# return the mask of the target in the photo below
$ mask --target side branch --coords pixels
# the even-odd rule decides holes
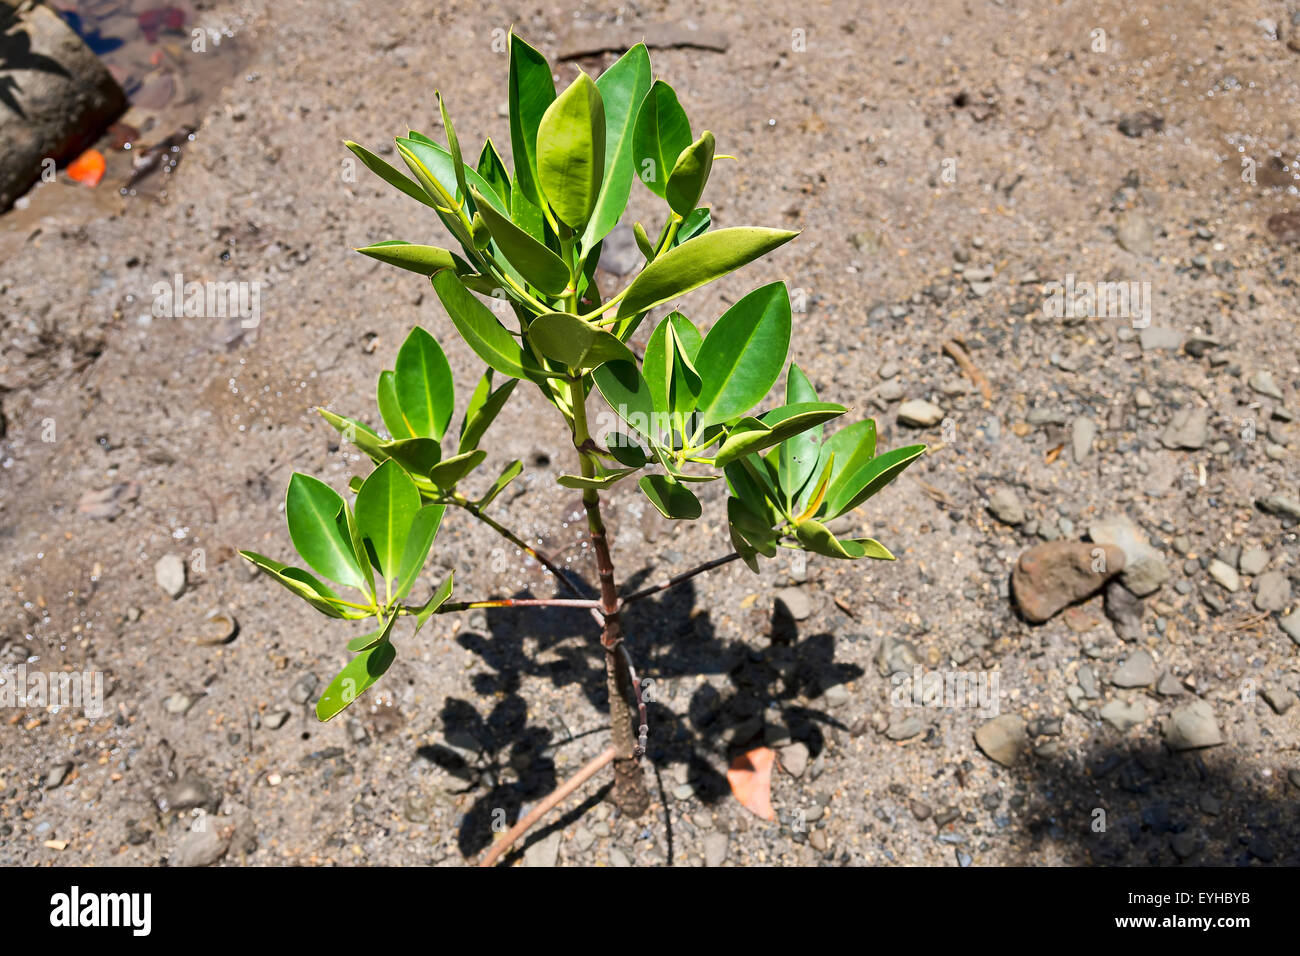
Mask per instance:
[[[460,495],[452,502],[490,527],[500,535],[508,540],[543,566],[572,594],[577,595],[581,593],[567,575],[555,562],[543,553],[524,542],[519,536],[486,514],[477,505]]]
[[[482,608],[517,607],[562,607],[600,609],[600,601],[585,599],[565,599],[559,598],[523,599],[499,598],[465,602],[448,602],[439,607],[436,613],[450,613]]]
[[[693,569],[670,578],[660,584],[651,586],[621,598],[621,604],[625,605],[671,588],[675,587],[700,574],[727,564],[739,558],[739,553],[733,552],[725,556],[705,563]]]

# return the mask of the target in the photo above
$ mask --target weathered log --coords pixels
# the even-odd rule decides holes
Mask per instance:
[[[52,165],[72,159],[94,141],[127,107],[125,94],[101,62],[80,39],[55,13],[43,6],[25,3],[16,7],[0,1],[0,211],[6,210]]]

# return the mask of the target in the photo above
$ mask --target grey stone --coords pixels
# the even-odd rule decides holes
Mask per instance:
[[[851,698],[847,688],[842,684],[835,684],[823,690],[822,699],[826,706],[832,709],[837,709],[848,704]]]
[[[781,767],[793,777],[798,778],[802,776],[808,765],[810,754],[808,747],[803,742],[796,742],[779,749]]]
[[[312,673],[307,673],[298,678],[290,688],[289,697],[294,704],[301,705],[307,703],[311,698],[320,680]]]
[[[1002,486],[993,490],[989,497],[987,508],[992,515],[999,521],[1008,525],[1017,526],[1024,523],[1026,515],[1018,496],[1012,489]]]
[[[73,768],[72,762],[61,762],[51,766],[47,772],[44,784],[45,789],[50,790],[56,789],[63,785]]]
[[[882,638],[876,656],[876,663],[878,671],[882,677],[889,677],[896,673],[905,673],[910,675],[921,661],[913,644],[886,633]]]
[[[1172,672],[1166,671],[1160,677],[1157,683],[1156,692],[1162,696],[1177,696],[1184,693],[1184,688],[1181,682]]]
[[[1254,601],[1256,608],[1263,611],[1283,611],[1291,604],[1292,592],[1290,580],[1280,571],[1274,570],[1259,575],[1255,582],[1256,594]]]
[[[191,774],[177,780],[165,787],[157,802],[158,809],[164,813],[188,810],[200,807],[214,807],[217,802],[211,786],[202,778]]]
[[[1072,450],[1073,458],[1076,463],[1083,463],[1090,454],[1097,431],[1096,424],[1090,417],[1082,416],[1075,419],[1072,428]]]
[[[1184,408],[1175,413],[1168,424],[1162,436],[1161,440],[1166,448],[1173,449],[1198,450],[1204,447],[1208,436],[1208,410],[1201,408]]]
[[[1164,733],[1165,741],[1173,750],[1180,751],[1214,746],[1224,743],[1213,709],[1210,704],[1203,700],[1198,699],[1175,709],[1167,720]]]
[[[563,835],[562,831],[557,829],[544,838],[532,844],[525,850],[523,858],[523,865],[529,867],[554,867],[557,862],[560,845]]]
[[[1222,560],[1215,558],[1211,562],[1207,570],[1210,576],[1222,587],[1232,593],[1239,591],[1241,586],[1240,577],[1235,569]]]
[[[1281,390],[1275,382],[1270,371],[1261,370],[1255,372],[1248,380],[1249,387],[1254,391],[1262,395],[1282,401],[1284,397]]]
[[[620,868],[630,868],[633,864],[626,854],[619,847],[611,847],[609,854],[609,862],[611,867]]]
[[[1292,639],[1294,643],[1300,646],[1300,609],[1279,619],[1279,624],[1283,631]]]
[[[1140,698],[1129,700],[1117,698],[1105,704],[1099,712],[1101,718],[1112,725],[1117,731],[1124,733],[1147,720],[1149,715],[1145,701]]]
[[[262,719],[263,725],[269,729],[276,730],[283,726],[289,716],[288,710],[278,709],[269,712],[264,715]]]
[[[1171,849],[1180,860],[1186,860],[1195,855],[1198,850],[1198,839],[1195,834],[1190,831],[1185,831],[1171,836],[1170,841]]]
[[[1300,522],[1300,501],[1286,495],[1272,495],[1257,500],[1256,505],[1262,510],[1283,519],[1284,526]]]
[[[182,691],[177,691],[164,701],[164,708],[167,713],[175,715],[184,715],[192,708],[199,698]]]
[[[912,738],[924,732],[925,724],[915,716],[909,716],[900,720],[896,720],[891,722],[885,732],[887,738],[894,741],[900,741]]]
[[[774,601],[784,606],[793,620],[800,621],[807,619],[812,614],[812,603],[807,593],[798,588],[788,587],[777,590],[774,595]]]
[[[1143,649],[1139,649],[1130,655],[1116,670],[1112,676],[1111,683],[1118,687],[1125,688],[1134,688],[1150,686],[1156,678],[1154,661],[1150,653]]]
[[[1106,586],[1104,594],[1104,610],[1108,619],[1112,621],[1117,636],[1126,641],[1132,642],[1140,639],[1143,633],[1142,623],[1145,607],[1144,602],[1118,580],[1112,580]]]
[[[1137,596],[1144,597],[1157,591],[1170,577],[1171,573],[1159,551],[1152,547],[1143,532],[1130,520],[1121,515],[1089,523],[1088,536],[1097,544],[1115,546],[1124,552],[1124,561],[1120,576],[1122,583]]]
[[[1028,741],[1025,722],[1018,716],[1013,714],[1003,714],[981,725],[975,732],[975,741],[980,750],[991,759],[1003,766],[1012,767],[1018,760]]]
[[[184,591],[186,587],[186,567],[184,562],[177,554],[167,554],[158,559],[154,566],[156,584],[173,599],[178,598]]]
[[[920,428],[931,427],[942,421],[944,414],[940,407],[928,401],[919,399],[913,399],[903,403],[898,410],[898,422],[903,425]]]
[[[222,835],[212,820],[205,820],[204,828],[188,831],[178,844],[176,853],[178,865],[184,867],[201,867],[210,865],[221,859],[226,853],[228,846],[227,840]]]
[[[1171,328],[1155,326],[1149,326],[1140,331],[1139,342],[1144,352],[1160,350],[1176,350],[1182,346],[1183,336],[1179,330]]]
[[[573,842],[579,852],[584,853],[589,850],[594,843],[596,838],[594,833],[581,824],[575,830],[573,836]]]
[[[1116,239],[1119,245],[1126,250],[1138,255],[1149,256],[1153,254],[1155,233],[1150,221],[1137,210],[1125,210],[1120,213],[1116,225]]]
[[[726,858],[729,844],[729,837],[724,833],[713,832],[706,835],[703,840],[703,849],[706,867],[717,867],[722,865]]]
[[[1269,554],[1265,549],[1253,548],[1244,551],[1239,562],[1239,569],[1241,573],[1249,575],[1257,575],[1266,570],[1270,560]]]
[[[1291,709],[1297,702],[1297,694],[1284,687],[1269,686],[1262,692],[1262,696],[1267,704],[1279,715],[1283,715]]]

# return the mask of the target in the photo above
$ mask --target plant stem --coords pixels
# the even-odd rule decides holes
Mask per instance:
[[[479,507],[457,492],[452,502],[465,510],[514,544],[545,567],[571,593],[575,595],[581,594],[577,588],[569,579],[562,569],[549,558],[523,541],[520,537],[483,512]]]
[[[623,598],[621,604],[625,605],[679,585],[695,576],[726,564],[740,557],[738,553],[733,552],[725,556],[705,563],[695,568],[670,578],[660,584],[645,588]]]
[[[580,608],[600,608],[600,602],[594,600],[550,598],[538,599],[522,598],[524,599],[500,598],[465,602],[451,602],[443,604],[436,613],[450,613],[479,608],[512,607],[557,607]]]
[[[583,493],[583,502],[588,520],[589,535],[596,556],[601,598],[601,610],[604,615],[601,643],[605,651],[606,677],[613,742],[615,750],[613,803],[624,813],[635,819],[649,808],[649,796],[637,756],[637,739],[634,734],[629,698],[632,692],[629,673],[621,664],[618,649],[623,640],[623,630],[613,564],[600,505],[599,491],[587,488]],[[574,443],[579,453],[582,474],[586,477],[595,477],[595,457],[588,451],[590,436],[588,432],[584,386],[581,376],[572,380],[574,416]]]
[[[573,776],[539,803],[500,839],[489,848],[479,864],[480,867],[491,867],[528,829],[615,758],[616,748],[611,746],[583,767]]]

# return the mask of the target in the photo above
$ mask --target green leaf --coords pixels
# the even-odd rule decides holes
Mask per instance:
[[[734,496],[743,502],[748,510],[761,517],[770,526],[775,523],[778,515],[764,491],[763,484],[751,470],[751,461],[759,459],[745,459],[725,466],[724,471],[728,486]]]
[[[323,408],[317,408],[318,411],[326,421],[338,430],[342,436],[377,462],[389,456],[380,449],[385,442],[369,427],[358,421],[338,415]]]
[[[422,170],[434,179],[437,189],[452,197],[459,188],[459,180],[463,176],[467,186],[479,190],[493,208],[506,215],[509,207],[492,186],[474,169],[463,164],[457,166],[452,156],[446,149],[424,137],[412,136],[395,140],[400,154],[410,167],[414,159]],[[462,198],[468,200],[472,198],[466,193]],[[412,168],[419,179],[420,175],[416,168]]]
[[[665,82],[656,80],[639,107],[633,131],[633,157],[638,178],[657,196],[665,198],[668,179],[680,154],[691,145],[692,137],[688,118],[679,103],[674,90]]]
[[[844,413],[846,409],[838,404],[813,402],[779,407],[768,412],[759,418],[743,418],[730,430],[727,438],[717,453],[715,463],[719,468],[747,455],[781,443],[792,437],[815,427]]]
[[[769,558],[776,555],[778,536],[768,521],[757,515],[738,498],[730,497],[727,503],[728,521],[732,528],[757,552]]]
[[[541,208],[525,195],[522,187],[516,178],[510,196],[510,216],[512,221],[538,242],[545,243],[547,232],[545,218]]]
[[[350,542],[353,554],[364,577],[366,595],[373,601],[376,595],[373,570],[375,566],[370,554],[367,550],[353,508],[345,502],[338,522],[346,540]]]
[[[635,466],[626,468],[607,471],[596,477],[588,477],[580,475],[564,474],[557,477],[556,482],[564,487],[583,490],[594,489],[598,490],[608,488],[624,477],[638,470]]]
[[[522,472],[522,461],[516,460],[508,465],[493,483],[486,493],[475,502],[475,506],[480,510],[487,507],[508,485],[516,477]]]
[[[787,496],[787,503],[791,505],[817,468],[823,435],[823,426],[819,424],[812,428],[790,437],[782,443],[778,458],[778,474],[782,488]],[[786,400],[788,405],[818,402],[817,392],[810,380],[796,364],[792,362],[787,372],[786,389]]]
[[[518,226],[506,215],[492,208],[477,189],[471,193],[487,226],[502,253],[528,282],[552,297],[561,294],[568,286],[571,278],[569,269],[559,256]]]
[[[451,253],[447,250],[434,246],[414,244],[399,240],[389,240],[354,250],[385,263],[426,276],[442,269],[454,268],[454,261]]]
[[[415,479],[427,478],[428,474],[441,461],[441,449],[437,440],[426,438],[398,439],[384,443],[379,447],[384,456],[395,461]]]
[[[468,345],[488,366],[512,378],[524,378],[538,370],[525,368],[525,357],[520,346],[491,311],[465,288],[455,274],[449,271],[434,274],[432,281],[433,287],[452,321]]]
[[[865,419],[842,428],[826,441],[823,450],[823,455],[835,455],[835,465],[830,477],[833,486],[843,474],[856,474],[866,468],[875,457],[877,440],[876,425],[874,419]]]
[[[476,170],[481,178],[490,185],[508,210],[510,206],[511,186],[511,177],[490,137],[485,142],[477,162]]]
[[[583,235],[582,248],[586,254],[616,226],[629,200],[634,169],[632,144],[634,124],[641,104],[650,88],[652,72],[649,56],[644,44],[638,43],[630,49],[594,82],[602,97],[606,124],[605,145],[605,162],[600,195]]]
[[[684,218],[670,247],[674,247],[706,232],[711,226],[711,212],[709,208],[703,207],[696,209]]]
[[[659,426],[649,386],[634,362],[608,362],[592,371],[592,377],[603,398],[612,410],[635,431],[653,442],[657,442]]]
[[[530,322],[527,333],[529,339],[542,354],[575,370],[586,371],[611,361],[635,362],[635,356],[627,346],[612,334],[589,323],[578,316],[567,313],[549,313],[538,316]]]
[[[477,448],[485,432],[495,419],[509,398],[519,379],[511,379],[499,388],[489,391],[491,383],[492,369],[487,369],[467,409],[462,427],[458,452],[463,453]]]
[[[411,521],[400,563],[396,587],[393,593],[393,600],[400,601],[407,595],[422,571],[435,538],[445,511],[445,505],[432,504],[420,507]]]
[[[371,616],[368,612],[347,608],[337,603],[339,597],[329,587],[305,571],[285,565],[272,559],[252,551],[242,550],[238,553],[268,576],[327,616],[338,619],[346,618],[357,619]]]
[[[685,217],[694,211],[710,175],[714,157],[715,145],[713,134],[706,130],[700,138],[682,151],[671,171],[666,188],[666,198],[670,206],[678,215]]]
[[[674,427],[681,427],[681,422],[694,408],[701,384],[701,379],[694,366],[694,358],[701,344],[701,335],[688,318],[679,312],[673,312],[662,320],[651,335],[646,347],[643,363],[643,370],[656,410],[677,415]]]
[[[651,261],[655,256],[655,250],[646,233],[644,226],[639,222],[635,222],[633,226],[634,237],[639,250],[647,261]]]
[[[439,106],[440,114],[448,144],[448,151],[453,161],[453,171],[457,186],[459,196],[463,198],[470,196],[466,180],[465,167],[457,136],[441,95],[440,91],[435,91]]]
[[[620,463],[630,468],[640,468],[648,463],[649,457],[643,448],[629,437],[618,432],[611,432],[605,436],[606,447],[612,456]]]
[[[388,183],[409,196],[432,208],[436,208],[435,202],[419,184],[367,149],[352,141],[346,141],[345,146],[355,154],[370,170],[378,175]]]
[[[847,468],[836,477],[828,490],[825,505],[827,518],[831,519],[851,510],[877,493],[896,478],[926,451],[926,446],[918,444],[900,448],[877,457],[851,474]]]
[[[523,196],[540,208],[541,193],[537,184],[536,161],[538,130],[542,117],[556,97],[551,69],[544,56],[512,32],[510,36],[509,69],[509,120],[511,144],[515,173]]]
[[[418,610],[416,615],[417,623],[415,633],[417,634],[427,621],[450,596],[453,588],[454,571],[449,573],[447,578],[422,606]]]
[[[600,90],[586,73],[581,73],[548,107],[538,128],[536,157],[538,180],[542,193],[559,219],[574,230],[581,229],[593,213],[600,193],[605,168],[606,122]]]
[[[631,320],[652,308],[711,282],[777,248],[796,236],[794,232],[756,227],[733,227],[703,234],[661,254],[632,281],[618,309],[618,316],[626,321],[620,324],[619,337],[625,339],[635,325]],[[784,349],[777,369],[784,363]]]
[[[397,392],[395,374],[392,370],[385,370],[380,373],[377,383],[377,402],[385,426],[394,440],[415,437],[412,427],[403,416]]]
[[[388,639],[399,615],[393,612],[384,623],[377,629],[367,634],[356,637],[348,642],[347,649],[355,653],[366,650]]]
[[[638,483],[641,490],[656,508],[667,518],[677,520],[699,518],[702,512],[698,498],[685,486],[663,475],[644,475]]]
[[[360,653],[342,669],[322,694],[316,705],[316,715],[321,722],[327,721],[343,710],[382,676],[391,665],[397,653],[391,641],[384,640],[374,646]]]
[[[763,399],[777,379],[784,364],[789,345],[791,321],[790,301],[784,282],[776,282],[759,288],[742,298],[719,318],[702,342],[696,363],[702,371],[703,384],[698,402],[702,426],[726,421],[747,411]],[[663,256],[656,264],[688,248],[689,244]],[[730,231],[724,230],[694,241],[702,242]]]
[[[817,521],[809,519],[799,523],[795,528],[796,536],[805,549],[826,556],[843,559],[851,559],[856,556],[847,550],[824,525]]]
[[[395,365],[394,390],[404,420],[410,428],[412,436],[441,440],[454,408],[454,389],[450,366],[441,347],[429,332],[418,326],[413,328],[398,352]]]
[[[328,579],[363,590],[365,585],[351,542],[346,540],[337,520],[343,512],[343,499],[327,485],[311,476],[295,472],[290,479],[286,497],[286,515],[291,538],[297,551],[314,571]]]
[[[450,490],[463,478],[477,467],[486,457],[486,450],[476,449],[445,459],[430,471],[429,478],[438,487],[444,490]]]
[[[356,504],[357,523],[363,536],[370,541],[378,561],[379,568],[388,582],[390,589],[401,573],[401,564],[412,522],[420,507],[420,495],[411,479],[395,461],[389,460],[378,466],[366,479],[357,495]]]
[[[882,544],[874,539],[867,538],[859,539],[839,539],[840,546],[854,558],[865,557],[881,560],[896,560],[894,555]]]

